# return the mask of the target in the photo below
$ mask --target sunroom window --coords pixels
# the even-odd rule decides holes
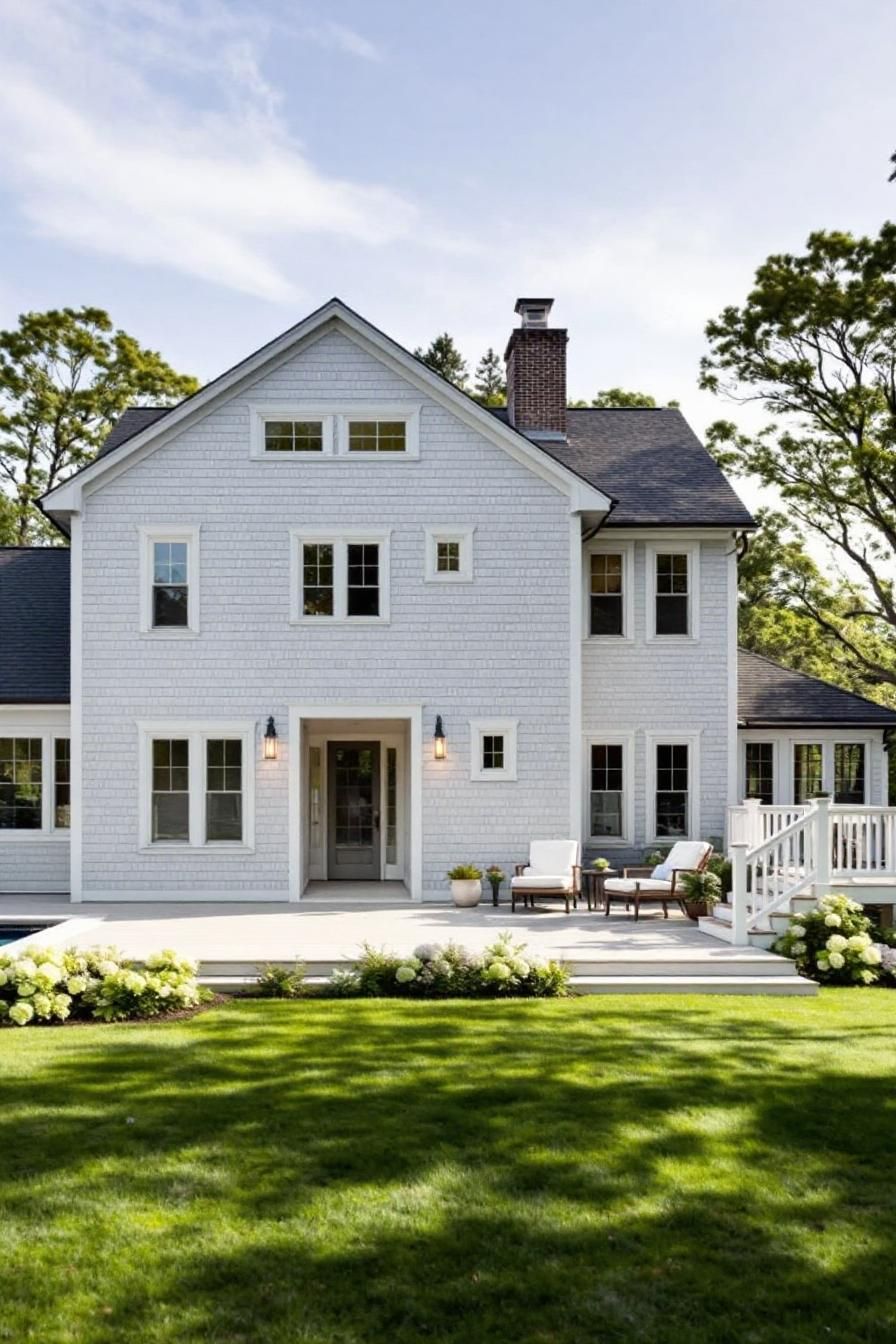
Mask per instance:
[[[38,737],[0,737],[0,830],[40,830],[42,826],[42,739]]]

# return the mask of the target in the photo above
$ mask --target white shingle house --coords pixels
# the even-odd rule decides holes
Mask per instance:
[[[72,899],[299,900],[310,881],[401,881],[415,900],[446,897],[445,869],[464,859],[511,866],[537,837],[571,837],[620,861],[676,837],[722,837],[727,807],[743,798],[746,770],[775,770],[774,801],[786,801],[794,722],[751,728],[745,748],[738,748],[737,555],[753,520],[677,410],[566,410],[565,331],[548,326],[549,300],[521,300],[508,348],[508,408],[493,413],[474,402],[336,299],[175,407],[134,409],[122,418],[97,459],[43,499],[44,512],[70,537],[70,548],[0,551],[0,891],[70,891]],[[842,759],[867,802],[884,802],[883,733],[896,716],[868,705],[857,756],[839,753],[836,715],[826,726],[820,767],[832,777]]]

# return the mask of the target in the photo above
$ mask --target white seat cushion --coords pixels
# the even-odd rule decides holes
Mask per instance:
[[[664,866],[669,870],[696,870],[709,851],[711,847],[708,843],[700,841],[679,841],[674,844],[664,861]]]
[[[524,875],[514,876],[511,880],[512,887],[517,890],[556,890],[571,891],[574,887],[571,873],[560,875],[538,874],[527,871]]]
[[[628,895],[633,894],[637,885],[642,893],[651,892],[670,894],[671,890],[671,883],[647,877],[636,879],[614,879],[605,881],[604,890],[612,894]]]
[[[529,863],[529,871],[534,874],[555,875],[559,873],[571,875],[573,867],[579,862],[579,845],[577,841],[563,840],[540,840],[530,842]]]

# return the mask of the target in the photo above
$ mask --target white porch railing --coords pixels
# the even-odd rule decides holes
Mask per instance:
[[[896,887],[896,807],[873,807],[833,806],[829,798],[819,798],[804,806],[766,807],[751,799],[740,807],[729,809],[729,848],[732,864],[732,923],[734,943],[747,943],[749,931],[768,926],[768,916],[787,907],[792,898],[814,885],[827,888],[835,879],[868,875],[892,877]]]

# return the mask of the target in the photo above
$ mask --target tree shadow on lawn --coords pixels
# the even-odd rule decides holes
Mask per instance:
[[[5,1080],[0,1118],[0,1169],[9,1169],[2,1188],[22,1225],[50,1226],[77,1199],[98,1212],[116,1206],[103,1240],[120,1220],[115,1272],[99,1290],[111,1313],[71,1336],[104,1344],[127,1322],[129,1337],[152,1341],[410,1340],[655,1341],[879,1341],[887,1331],[891,1251],[896,1225],[892,1174],[893,1092],[883,1056],[879,1074],[834,1057],[828,1032],[799,1036],[790,1022],[764,1022],[732,1039],[733,1023],[669,1007],[655,1039],[621,1007],[575,1016],[522,1004],[413,1006],[354,1004],[242,1006],[171,1028],[82,1035],[34,1076]],[[47,1285],[20,1263],[12,1288],[45,1340],[65,1303],[68,1281],[43,1305]],[[144,1215],[171,1219],[170,1237],[146,1239],[139,1229]],[[100,1245],[98,1264],[109,1264],[110,1248]]]

